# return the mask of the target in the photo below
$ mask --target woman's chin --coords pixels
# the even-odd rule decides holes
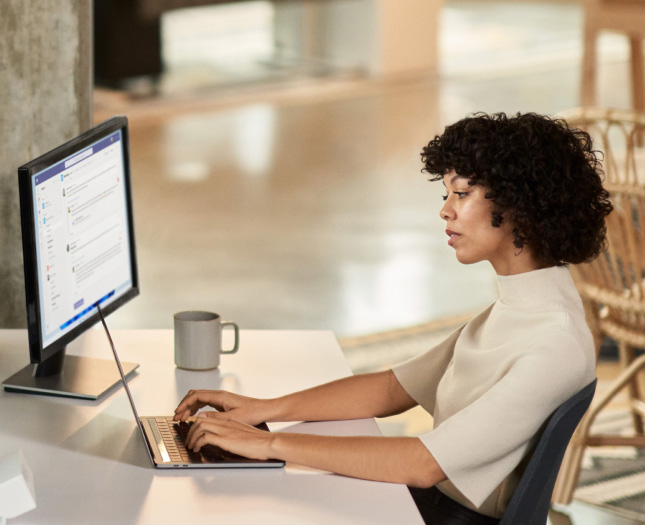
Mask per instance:
[[[480,262],[480,259],[473,257],[470,255],[462,253],[457,252],[456,255],[457,260],[462,264],[468,265]]]

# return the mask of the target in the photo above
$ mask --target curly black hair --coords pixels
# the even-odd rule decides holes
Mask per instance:
[[[422,151],[423,171],[431,175],[430,180],[441,180],[445,174],[454,169],[457,174],[471,178],[468,183],[481,185],[487,188],[486,197],[493,202],[492,225],[498,228],[506,217],[513,225],[514,244],[519,249],[529,246],[537,260],[545,266],[572,264],[591,261],[605,249],[606,239],[605,217],[614,209],[602,184],[604,174],[601,164],[601,153],[594,151],[591,137],[583,130],[570,128],[564,120],[531,113],[508,116],[504,113],[488,114],[476,113],[447,127],[441,136],[436,136]]]

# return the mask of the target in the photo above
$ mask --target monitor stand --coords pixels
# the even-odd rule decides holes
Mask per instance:
[[[50,359],[54,359],[54,363],[45,363],[27,366],[3,382],[4,391],[54,396],[96,400],[121,381],[115,361],[83,356],[65,355],[63,349]],[[122,367],[126,376],[138,369],[139,364],[123,362]],[[56,373],[43,372],[42,368],[53,365],[60,372]]]

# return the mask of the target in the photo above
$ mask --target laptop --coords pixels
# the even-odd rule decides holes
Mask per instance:
[[[157,468],[278,468],[286,466],[284,461],[271,459],[267,460],[256,460],[233,454],[213,445],[207,445],[201,448],[200,452],[196,453],[186,448],[184,441],[191,424],[187,422],[174,422],[172,416],[138,416],[134,401],[124,374],[122,366],[102,312],[97,303],[98,312],[112,349],[119,373],[136,421],[153,466]],[[257,426],[260,430],[269,431],[268,426],[264,423]]]

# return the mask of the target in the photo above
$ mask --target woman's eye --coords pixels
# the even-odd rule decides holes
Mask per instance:
[[[468,192],[456,192],[456,191],[452,193],[455,195],[460,199],[465,198],[468,194]],[[448,195],[443,195],[445,196],[442,196],[443,201],[445,201],[448,199]]]

